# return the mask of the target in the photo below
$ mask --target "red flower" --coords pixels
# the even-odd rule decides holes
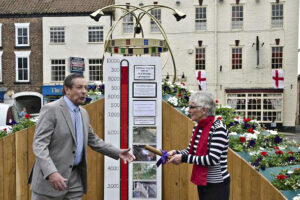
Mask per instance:
[[[239,119],[239,116],[236,116],[235,119]]]
[[[180,83],[184,86],[185,86],[185,83],[183,82]]]
[[[5,128],[2,130],[6,132],[8,130]]]
[[[239,137],[241,143],[245,143],[246,142],[246,138],[244,137]]]
[[[288,154],[293,155],[293,151],[289,151]]]
[[[219,103],[219,101],[217,100],[215,100],[215,103]]]
[[[272,149],[277,150],[279,150],[279,148],[280,147],[276,146]]]
[[[251,128],[250,128],[246,131],[253,134],[254,132],[255,131]]]
[[[284,179],[288,178],[286,177],[288,176],[285,176],[281,174],[278,176],[277,175],[277,180]]]
[[[26,114],[25,117],[27,119],[31,118],[31,115],[30,114]]]
[[[268,156],[268,153],[264,151],[265,152],[261,152],[261,155],[264,156]]]
[[[279,150],[278,149],[275,153],[278,155],[283,154],[283,151]]]
[[[217,120],[222,120],[222,117],[217,117]]]
[[[248,122],[252,120],[249,118],[244,118],[243,120],[244,122]]]

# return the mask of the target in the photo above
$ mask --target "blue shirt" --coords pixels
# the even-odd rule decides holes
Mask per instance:
[[[63,97],[68,107],[72,120],[74,126],[76,142],[76,150],[75,159],[73,164],[74,166],[78,165],[81,161],[82,160],[83,148],[84,137],[83,136],[83,126],[82,119],[80,111],[80,107],[75,105],[67,96],[65,96]],[[76,118],[77,116],[77,120]]]

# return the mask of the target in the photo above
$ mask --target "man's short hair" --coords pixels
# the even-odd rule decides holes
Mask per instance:
[[[78,78],[84,78],[83,74],[77,73],[72,73],[70,74],[66,77],[65,77],[63,85],[63,89],[62,92],[64,96],[66,94],[65,90],[65,86],[66,87],[71,89],[73,86],[73,79]]]

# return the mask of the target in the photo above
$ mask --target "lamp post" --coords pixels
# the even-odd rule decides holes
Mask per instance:
[[[164,8],[172,10],[174,12],[173,14],[177,21],[179,21],[187,16],[182,12],[176,9],[163,5],[153,4],[155,5],[147,5],[139,7],[128,4],[126,5],[110,5],[103,8],[99,9],[91,14],[90,17],[96,21],[99,21],[100,17],[104,15],[104,10],[113,8],[120,9],[124,11],[125,11],[114,23],[111,27],[106,36],[105,42],[104,45],[104,51],[102,61],[104,61],[105,52],[106,52],[108,47],[109,41],[108,37],[109,38],[113,32],[118,23],[127,15],[130,14],[135,18],[136,23],[134,27],[134,39],[136,36],[136,34],[142,33],[142,38],[144,38],[143,28],[142,27],[141,23],[140,23],[142,18],[146,15],[148,15],[154,22],[158,27],[166,43],[166,47],[167,47],[170,53],[172,59],[174,70],[174,75],[173,82],[175,82],[176,76],[176,66],[174,56],[169,44],[169,42],[165,32],[164,29],[161,24],[150,12],[151,10],[159,8]],[[134,13],[138,11],[140,12],[138,16],[137,17],[136,13]]]

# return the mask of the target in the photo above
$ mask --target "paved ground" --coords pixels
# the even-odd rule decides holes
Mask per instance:
[[[295,139],[299,144],[300,142],[300,132],[294,133],[293,133],[279,132],[281,133],[288,137],[290,139]]]

